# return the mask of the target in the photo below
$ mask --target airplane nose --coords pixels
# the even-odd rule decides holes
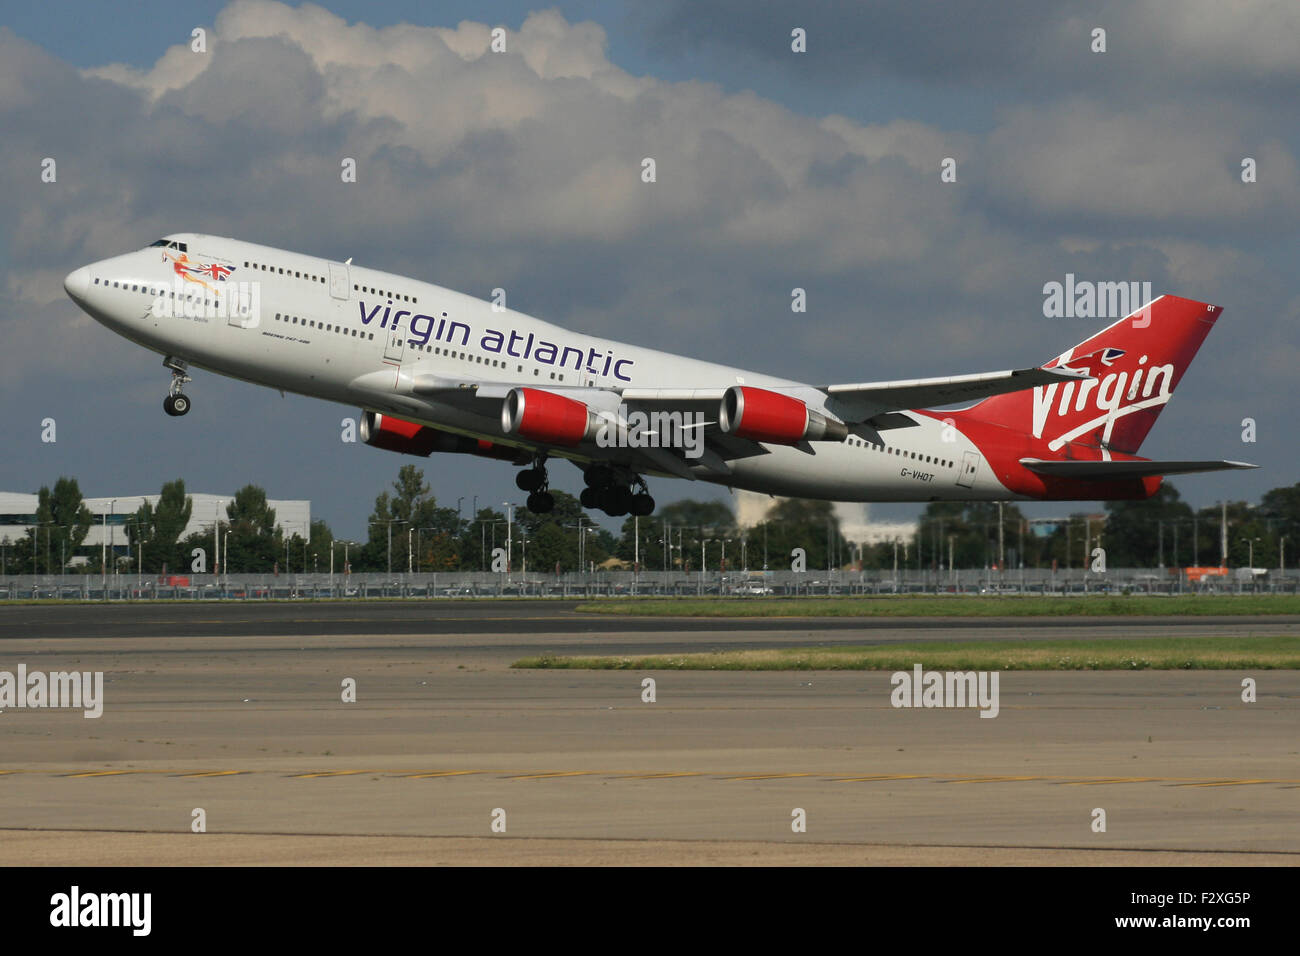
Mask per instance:
[[[90,283],[90,273],[88,267],[82,267],[68,274],[64,281],[64,287],[66,292],[74,301],[81,302],[86,296]]]

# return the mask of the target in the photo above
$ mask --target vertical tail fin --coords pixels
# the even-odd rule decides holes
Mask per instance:
[[[960,414],[966,420],[1015,429],[1030,434],[1033,446],[1043,446],[1044,457],[1058,457],[1069,444],[1135,455],[1222,310],[1217,306],[1165,294],[1042,366],[1083,370],[1094,376],[1094,380],[1049,385],[988,398]]]

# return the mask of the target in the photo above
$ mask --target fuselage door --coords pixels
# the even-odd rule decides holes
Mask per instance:
[[[403,359],[407,333],[400,323],[394,323],[388,332],[384,352],[385,361],[395,362],[400,364]]]
[[[244,328],[251,328],[258,324],[253,315],[252,295],[246,283],[235,283],[225,293],[227,300],[226,305],[228,309],[228,325]]]
[[[347,264],[330,262],[328,265],[329,275],[330,294],[332,298],[344,300],[349,299],[349,269]]]
[[[978,467],[979,455],[972,451],[964,451],[962,462],[956,483],[961,487],[972,488],[975,481]]]

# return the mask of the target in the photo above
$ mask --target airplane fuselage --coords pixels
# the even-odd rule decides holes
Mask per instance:
[[[1004,500],[1039,496],[1009,486],[957,419],[926,411],[910,413],[913,424],[884,432],[851,430],[846,440],[757,445],[758,452],[720,459],[716,454],[660,468],[632,449],[605,446],[589,438],[568,447],[547,446],[506,432],[499,401],[465,401],[465,395],[500,397],[513,387],[555,391],[614,409],[621,395],[651,389],[683,396],[714,394],[737,385],[794,393],[814,408],[825,392],[803,383],[573,331],[443,287],[386,272],[232,239],[188,233],[172,235],[144,249],[94,263],[71,274],[65,283],[70,295],[93,318],[129,340],[178,362],[264,386],[349,405],[485,442],[579,462],[617,464],[639,473],[692,478],[776,495],[847,501]]]

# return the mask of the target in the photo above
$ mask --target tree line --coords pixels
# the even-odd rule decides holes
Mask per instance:
[[[1287,547],[1300,548],[1300,484],[1270,490],[1256,506],[1243,501],[1193,510],[1167,481],[1152,499],[1108,503],[1101,515],[1075,513],[1053,523],[1027,519],[1014,502],[931,502],[911,536],[862,546],[846,541],[830,502],[780,498],[760,524],[741,529],[726,503],[685,499],[660,508],[652,517],[626,519],[617,536],[591,522],[575,496],[554,490],[555,509],[546,515],[484,507],[471,514],[438,503],[418,466],[402,465],[396,481],[376,497],[363,541],[337,539],[325,521],[312,520],[307,536],[284,533],[262,487],[250,484],[238,490],[220,520],[182,538],[193,514],[183,479],[163,483],[156,503],[146,502],[124,522],[128,545],[115,555],[84,543],[91,525],[103,519],[86,508],[76,478],[65,477],[39,490],[35,525],[15,540],[0,540],[0,574],[53,574],[65,570],[99,574],[114,567],[152,575],[202,570],[234,573],[371,572],[491,571],[503,568],[548,573],[598,568],[617,558],[618,566],[682,572],[781,569],[932,569],[989,567],[1076,568],[1089,566],[1095,548],[1103,548],[1110,567],[1216,566],[1220,563],[1222,520],[1227,513],[1227,566],[1279,567]]]

